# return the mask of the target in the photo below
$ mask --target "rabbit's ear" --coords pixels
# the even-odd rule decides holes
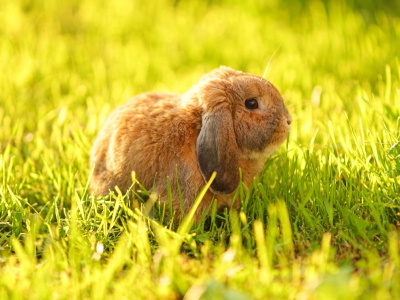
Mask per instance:
[[[210,188],[213,193],[220,194],[228,194],[233,192],[237,187],[239,183],[239,170],[238,161],[239,155],[233,126],[232,113],[228,106],[224,107],[220,106],[211,113],[205,113],[202,118],[202,126],[196,143],[197,159],[199,167],[204,179],[208,181],[214,171],[216,171],[217,175]]]

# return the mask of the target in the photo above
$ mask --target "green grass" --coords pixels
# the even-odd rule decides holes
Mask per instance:
[[[81,1],[0,0],[0,172],[0,299],[177,299],[400,299],[400,293],[400,23],[400,5],[395,1],[170,1]],[[88,156],[91,143],[110,110],[137,93],[152,90],[185,91],[203,74],[222,64],[261,75],[269,65],[267,77],[280,89],[294,120],[288,143],[266,163],[265,169],[250,188],[240,185],[237,195],[242,209],[217,215],[214,210],[205,222],[193,225],[189,216],[180,226],[163,218],[166,208],[160,207],[148,218],[151,203],[143,206],[138,196],[134,202],[119,194],[97,199],[88,193]]]

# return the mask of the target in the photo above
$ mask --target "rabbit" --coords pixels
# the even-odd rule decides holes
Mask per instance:
[[[185,213],[189,211],[200,191],[215,170],[217,174],[196,212],[196,220],[216,200],[218,208],[231,206],[233,196],[240,180],[239,167],[242,173],[242,181],[248,186],[263,168],[265,161],[286,139],[291,127],[292,119],[277,89],[268,81],[261,77],[222,66],[199,78],[199,82],[183,94],[160,92],[150,92],[141,94],[131,99],[127,103],[116,108],[109,116],[94,142],[90,154],[90,167],[93,171],[90,181],[90,191],[98,195],[106,195],[117,186],[124,194],[132,184],[131,172],[136,171],[136,178],[146,189],[153,190],[165,204],[168,200],[167,176],[169,176],[174,212],[179,218],[182,206]],[[178,183],[181,191],[182,201],[179,195]]]

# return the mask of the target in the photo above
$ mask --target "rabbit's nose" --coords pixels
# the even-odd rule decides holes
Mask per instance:
[[[291,125],[292,121],[293,120],[289,117],[287,120],[287,124],[290,125]]]

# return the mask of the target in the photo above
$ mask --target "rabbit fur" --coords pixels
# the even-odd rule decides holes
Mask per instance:
[[[233,70],[227,67],[221,67],[203,76],[197,84],[184,94],[157,92],[144,93],[133,98],[113,111],[104,124],[93,144],[90,155],[90,169],[94,168],[90,183],[90,190],[98,195],[106,195],[117,186],[124,194],[132,184],[131,173],[135,171],[136,177],[145,188],[153,191],[160,196],[161,202],[167,201],[167,175],[170,179],[173,206],[176,214],[180,215],[180,201],[177,180],[181,189],[183,210],[187,213],[193,204],[196,197],[215,170],[217,175],[202,201],[197,211],[197,218],[216,199],[218,207],[230,206],[240,179],[239,168],[242,172],[242,181],[249,186],[253,179],[262,169],[265,161],[285,140],[290,129],[291,118],[277,89],[268,81],[258,76]],[[257,100],[258,108],[246,108],[249,99]]]

